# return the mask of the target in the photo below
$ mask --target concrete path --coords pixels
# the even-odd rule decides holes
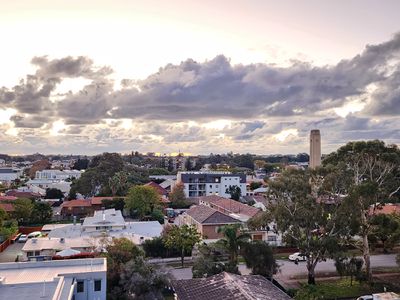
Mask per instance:
[[[6,250],[1,253],[0,254],[0,263],[7,262],[15,262],[16,256],[19,254],[21,254],[21,250],[24,245],[24,243],[16,243],[9,245]]]

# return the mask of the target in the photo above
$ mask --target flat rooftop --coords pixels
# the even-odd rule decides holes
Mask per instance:
[[[108,236],[117,238],[124,237],[130,238],[135,237],[153,238],[161,235],[163,228],[161,224],[157,221],[145,221],[141,222],[125,222],[125,228],[123,229],[108,230],[107,233]],[[84,231],[85,227],[80,224],[66,224],[66,226],[60,226],[53,229],[48,233],[48,237],[55,238],[67,238],[90,237],[100,237],[104,236],[101,231]]]
[[[1,292],[5,284],[39,283],[48,282],[52,282],[55,277],[69,274],[80,273],[103,272],[107,271],[106,258],[87,258],[85,259],[63,260],[55,261],[27,262],[0,263],[0,298],[3,299]]]

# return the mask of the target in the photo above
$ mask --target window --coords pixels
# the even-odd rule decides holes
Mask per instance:
[[[94,291],[101,291],[101,280],[95,280],[94,283]]]
[[[33,256],[33,252],[32,251],[28,251],[27,254],[28,257]]]
[[[212,185],[209,185],[210,188],[212,188]]]
[[[277,237],[275,236],[268,236],[267,239],[267,241],[274,242],[278,241],[277,240]]]
[[[77,281],[77,293],[83,293],[84,291],[84,281]]]

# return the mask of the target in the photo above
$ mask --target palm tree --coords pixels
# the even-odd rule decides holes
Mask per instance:
[[[231,266],[237,266],[238,262],[238,254],[241,246],[247,243],[251,238],[250,234],[242,232],[240,224],[235,224],[233,225],[226,225],[218,229],[218,233],[221,233],[225,236],[219,241],[229,253],[229,262]]]

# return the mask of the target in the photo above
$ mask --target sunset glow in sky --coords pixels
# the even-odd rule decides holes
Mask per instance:
[[[202,154],[234,152],[267,154],[308,152],[308,134],[311,129],[320,128],[322,136],[324,154],[351,140],[382,139],[389,143],[400,143],[400,20],[400,2],[379,0],[321,1],[316,0],[282,1],[255,0],[251,1],[134,1],[130,0],[98,1],[10,1],[0,0],[0,35],[3,40],[0,58],[0,153],[26,154],[34,152],[92,154],[108,151],[127,152],[132,151],[170,153],[179,151]]]

